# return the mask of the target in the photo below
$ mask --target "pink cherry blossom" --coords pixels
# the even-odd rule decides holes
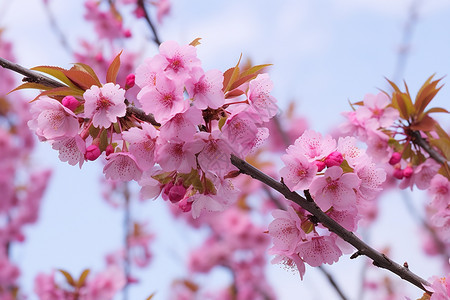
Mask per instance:
[[[135,82],[139,87],[143,88],[146,86],[156,86],[156,78],[157,74],[163,71],[164,61],[158,57],[153,57],[147,59],[141,64],[137,68],[135,74]]]
[[[141,200],[150,199],[154,199],[160,195],[162,190],[162,186],[159,181],[158,181],[151,176],[153,176],[162,173],[162,169],[158,166],[154,166],[148,170],[144,171],[138,183],[141,187],[140,194],[139,192],[140,198]]]
[[[159,48],[160,54],[164,61],[163,69],[170,78],[179,80],[183,82],[189,75],[189,74],[194,67],[200,67],[200,61],[196,55],[196,47],[189,45],[184,45],[180,46],[177,42],[173,41],[166,41],[161,44]]]
[[[185,102],[183,98],[183,86],[179,84],[179,82],[169,79],[163,73],[159,73],[156,78],[156,82],[155,86],[145,86],[139,93],[137,97],[144,111],[154,115],[156,121],[160,123],[165,123],[177,114],[185,110]]]
[[[290,150],[290,154],[284,154],[281,158],[285,165],[280,171],[280,174],[283,178],[284,183],[288,186],[291,191],[300,190],[304,190],[308,189],[311,183],[315,177],[318,170],[318,168],[316,164],[310,162],[304,155],[296,153]]]
[[[176,170],[182,173],[189,173],[192,168],[196,169],[196,158],[195,154],[201,151],[204,145],[204,142],[200,140],[185,141],[178,139],[174,139],[169,142],[163,142],[158,148],[156,156],[156,160],[164,171],[171,171]]]
[[[34,281],[34,291],[41,300],[63,300],[67,299],[67,298],[63,290],[60,289],[57,285],[54,278],[54,271],[49,275],[41,273],[37,275]]]
[[[118,152],[110,155],[106,158],[107,162],[103,169],[106,179],[125,181],[129,181],[134,180],[138,181],[141,177],[142,171],[139,167],[133,155],[127,152]]]
[[[362,165],[366,164],[370,160],[364,150],[360,149],[356,146],[357,140],[353,137],[348,136],[346,137],[339,137],[338,142],[337,150],[342,154],[344,159],[347,161],[350,166],[354,168],[358,165]]]
[[[308,241],[302,243],[298,246],[298,250],[300,255],[306,263],[313,267],[317,267],[325,263],[330,264],[337,262],[342,254],[341,250],[337,247],[334,236],[317,236]]]
[[[230,160],[231,153],[231,149],[227,143],[227,142],[222,139],[221,134],[219,130],[215,130],[210,133],[204,132],[200,132],[195,135],[195,137],[204,141],[204,146],[198,156],[198,162],[203,171],[209,171],[214,172],[219,175],[224,175],[231,171],[231,170],[235,169]]]
[[[332,206],[338,210],[344,210],[356,205],[356,195],[355,191],[359,186],[361,181],[355,173],[347,173],[343,174],[343,170],[337,166],[326,169],[324,176],[315,178],[310,186],[310,191],[313,198],[318,205],[323,211],[327,211]]]
[[[327,156],[333,152],[336,148],[336,142],[329,134],[324,137],[319,133],[312,130],[305,130],[305,132],[295,141],[294,145],[292,145],[288,148],[287,153],[292,155],[296,155],[301,154],[307,157],[308,160],[312,162],[312,161],[319,160]]]
[[[450,281],[445,277],[440,278],[436,276],[435,276],[431,278],[430,279],[431,284],[430,286],[426,286],[426,289],[432,292],[434,293],[430,296],[430,300],[446,300],[450,299]]]
[[[286,211],[280,210],[276,210],[272,212],[272,216],[275,218],[269,225],[268,230],[269,234],[272,238],[274,246],[269,250],[269,253],[284,254],[282,255],[288,256],[296,253],[297,246],[298,246],[302,239],[307,238],[304,232],[301,228],[301,221],[299,217],[292,207],[288,206]]]
[[[94,85],[83,94],[85,101],[85,116],[93,119],[93,125],[96,127],[101,127],[108,128],[113,123],[117,122],[117,117],[124,117],[126,113],[126,106],[124,102],[125,98],[125,90],[121,88],[118,84],[108,83],[101,87],[99,87]]]
[[[272,264],[276,264],[280,263],[289,268],[295,268],[299,271],[300,279],[303,280],[303,277],[305,273],[306,269],[303,259],[296,253],[295,254],[287,256],[283,255],[276,255],[276,256],[271,262]]]
[[[33,117],[28,123],[30,129],[34,130],[41,139],[54,139],[62,137],[73,137],[78,133],[79,125],[77,117],[71,110],[64,106],[59,101],[46,97],[39,99],[33,103],[30,109]]]
[[[222,128],[222,132],[229,146],[235,154],[241,157],[245,157],[250,151],[259,147],[267,138],[269,134],[268,129],[264,127],[257,127],[252,116],[245,112],[240,112],[228,118],[225,124]]]
[[[86,289],[84,300],[112,300],[116,293],[120,291],[124,287],[126,283],[126,279],[122,269],[116,266],[109,266],[106,270],[101,273],[96,274],[96,276],[92,279],[87,282]]]
[[[78,135],[68,138],[62,138],[57,140],[52,143],[52,148],[59,151],[59,159],[64,162],[68,162],[70,165],[74,165],[79,164],[80,169],[85,160],[86,146],[85,141]]]
[[[371,115],[370,114],[370,118],[378,120],[378,127],[383,127],[385,128],[391,126],[399,117],[399,111],[393,108],[387,106],[392,103],[387,94],[381,92],[375,95],[371,94],[365,95],[364,100],[364,105],[357,110],[369,110]]]
[[[449,206],[450,192],[450,182],[447,178],[440,174],[436,174],[430,182],[430,186],[428,192],[432,195],[432,199],[431,203],[433,207],[439,210],[444,210]]]
[[[182,111],[176,114],[160,128],[160,135],[163,139],[170,140],[176,138],[186,141],[192,140],[194,135],[197,131],[197,126],[203,123],[202,112],[197,108],[192,106],[190,107],[188,102],[184,102],[185,106]]]
[[[151,125],[147,123],[141,123],[142,129],[135,127],[131,128],[127,131],[122,132],[123,139],[129,143],[129,151],[134,157],[140,169],[144,171],[150,169],[155,163],[155,154],[158,136],[158,131]]]
[[[223,74],[218,70],[210,70],[205,73],[201,68],[197,67],[192,70],[190,78],[185,82],[187,93],[188,91],[189,96],[193,101],[194,106],[200,109],[205,109],[208,107],[216,109],[223,105],[225,101],[224,94],[222,90],[223,86]]]
[[[374,199],[378,194],[378,193],[382,191],[382,185],[386,179],[386,171],[381,168],[377,168],[374,163],[368,163],[366,164],[357,166],[355,170],[356,173],[361,180],[361,183],[359,187],[360,196],[368,200]]]
[[[415,184],[418,189],[424,190],[428,188],[432,179],[437,173],[441,166],[441,165],[433,160],[434,159],[429,158],[424,162],[415,167],[413,171],[409,177],[404,172],[405,179],[400,183],[399,187],[402,189],[409,187],[412,189]]]
[[[276,104],[276,100],[270,93],[273,87],[273,83],[270,79],[268,74],[258,74],[257,77],[249,82],[249,89],[247,93],[250,107],[256,114],[260,118],[262,122],[267,122],[271,118],[277,114],[278,108]]]

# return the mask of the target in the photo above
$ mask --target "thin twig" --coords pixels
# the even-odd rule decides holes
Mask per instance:
[[[153,23],[150,18],[149,14],[145,6],[144,1],[145,0],[138,0],[137,3],[139,7],[143,10],[144,14],[144,16],[153,34],[153,40],[158,46],[161,45],[161,41],[160,40],[156,29]]]
[[[446,158],[434,149],[431,146],[426,140],[422,138],[420,132],[418,131],[412,131],[411,134],[413,143],[419,146],[429,154],[431,158],[435,159],[434,160],[442,165],[446,165],[448,167],[446,168],[450,168],[450,162],[446,160]]]
[[[128,182],[124,182],[124,189],[123,194],[125,202],[124,221],[124,240],[125,248],[124,267],[124,271],[126,279],[125,285],[123,289],[123,300],[128,300],[129,283],[130,273],[130,245],[128,236],[130,228],[130,218],[131,213],[130,208],[130,193],[129,189]]]
[[[337,284],[333,277],[323,266],[318,266],[319,270],[325,275],[329,282],[334,288],[341,298],[342,300],[346,300],[348,299],[343,293],[339,286]]]
[[[74,53],[73,52],[64,34],[61,29],[57,23],[53,13],[50,8],[50,4],[49,3],[44,1],[43,4],[50,23],[52,29],[55,34],[58,38],[61,44],[66,51],[70,54]]]
[[[377,266],[388,270],[423,290],[426,291],[424,286],[429,284],[426,280],[413,273],[407,268],[396,263],[385,255],[379,252],[368,245],[351,232],[347,230],[323,212],[312,199],[308,200],[299,195],[298,193],[290,191],[287,186],[267,175],[238,157],[231,155],[231,163],[235,166],[244,174],[248,175],[257,180],[258,180],[279,192],[287,199],[296,203],[316,217],[324,226],[352,245],[359,250],[350,257],[355,258],[361,255],[365,255],[373,260],[373,264]]]

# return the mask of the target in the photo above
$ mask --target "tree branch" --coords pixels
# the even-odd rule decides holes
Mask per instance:
[[[418,131],[412,131],[411,134],[413,143],[419,146],[429,154],[431,158],[432,158],[437,162],[450,168],[450,162],[446,160],[446,158],[430,146],[430,145],[426,140],[422,138],[420,132]]]
[[[355,258],[361,255],[365,255],[373,260],[373,264],[377,266],[388,270],[423,290],[427,291],[424,286],[429,284],[426,280],[413,273],[407,268],[396,263],[383,254],[382,254],[365,243],[351,232],[345,229],[321,210],[312,199],[306,199],[295,192],[291,192],[286,185],[277,181],[236,156],[232,155],[231,160],[232,164],[238,168],[242,173],[248,175],[257,180],[258,180],[279,192],[287,199],[296,203],[316,217],[324,226],[352,245],[359,250],[350,257]]]
[[[53,88],[60,87],[64,87],[64,84],[39,73],[28,69],[0,57],[0,66],[4,68],[9,69],[25,76],[21,81],[36,83],[44,85]]]
[[[365,255],[373,260],[373,264],[377,266],[388,270],[423,290],[426,291],[424,285],[429,285],[428,282],[412,272],[407,268],[396,263],[390,259],[385,255],[380,253],[365,243],[352,233],[344,228],[322,211],[316,204],[312,198],[306,199],[295,192],[291,192],[286,185],[274,179],[248,163],[232,154],[231,159],[232,164],[238,168],[241,173],[248,175],[272,188],[280,193],[287,199],[296,203],[316,217],[324,226],[352,245],[359,250],[350,257],[355,258],[361,255]],[[23,80],[38,83],[51,87],[60,87],[65,85],[48,77],[35,72],[1,58],[0,59],[0,66],[11,70],[26,76]],[[134,108],[128,107],[135,114],[147,115],[142,111],[134,106]],[[420,134],[417,141],[421,140]],[[435,151],[426,143],[431,150]]]
[[[138,0],[137,3],[139,7],[143,10],[144,14],[144,16],[153,34],[153,41],[159,46],[161,43],[158,34],[154,25],[150,18],[149,14],[145,6],[144,1],[145,0]]]

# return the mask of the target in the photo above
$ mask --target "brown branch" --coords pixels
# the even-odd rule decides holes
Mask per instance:
[[[287,199],[292,201],[299,205],[317,218],[319,222],[343,239],[359,250],[350,257],[355,258],[361,255],[365,255],[373,260],[373,264],[377,266],[388,270],[423,290],[426,291],[424,286],[429,284],[426,280],[413,273],[408,269],[396,263],[383,254],[382,254],[365,243],[351,232],[345,229],[321,210],[312,199],[305,199],[297,193],[291,191],[283,183],[279,182],[243,160],[233,155],[232,154],[231,159],[232,164],[238,168],[242,173],[248,175],[257,180],[258,180],[279,192]]]
[[[231,159],[232,164],[238,168],[241,173],[248,175],[279,192],[287,199],[296,203],[316,217],[319,222],[343,239],[359,250],[350,257],[355,258],[361,255],[365,255],[373,260],[373,264],[381,268],[389,270],[403,279],[409,282],[423,290],[426,291],[424,285],[430,285],[427,281],[413,273],[408,269],[396,263],[383,254],[380,253],[365,243],[352,233],[344,228],[322,211],[316,204],[312,198],[306,199],[295,192],[291,192],[286,185],[274,179],[248,163],[232,154]],[[26,76],[23,80],[38,83],[51,87],[60,87],[65,85],[48,77],[35,72],[1,58],[0,59],[0,66],[11,70]],[[149,123],[152,118],[136,107],[128,107],[127,110],[139,117],[143,117],[148,118]],[[310,193],[305,193],[308,197]],[[147,119],[141,119],[146,121]]]
[[[36,83],[44,85],[53,88],[60,87],[64,87],[64,84],[39,73],[28,69],[0,57],[0,66],[4,68],[9,69],[25,76],[22,81]]]
[[[158,46],[161,45],[161,41],[160,40],[156,29],[153,23],[150,18],[149,14],[145,6],[144,1],[145,0],[138,0],[137,3],[139,7],[143,10],[144,14],[144,16],[153,34],[153,40]]]
[[[413,143],[419,146],[430,155],[430,157],[434,159],[434,160],[442,165],[446,165],[448,169],[449,167],[450,169],[450,162],[446,160],[446,158],[441,154],[433,148],[431,146],[426,140],[422,138],[420,132],[418,131],[412,131],[411,134]]]

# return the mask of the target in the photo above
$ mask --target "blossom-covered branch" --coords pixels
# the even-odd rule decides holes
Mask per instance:
[[[286,185],[277,181],[236,156],[232,155],[231,160],[233,164],[242,172],[280,192],[284,197],[296,203],[316,217],[319,222],[343,239],[359,250],[350,258],[356,258],[357,256],[364,255],[370,258],[374,261],[374,265],[388,270],[399,276],[403,279],[415,285],[426,292],[425,285],[429,285],[428,282],[412,272],[407,268],[398,264],[383,254],[374,249],[365,243],[351,232],[347,230],[323,212],[311,198],[306,199],[295,192],[290,191]]]

